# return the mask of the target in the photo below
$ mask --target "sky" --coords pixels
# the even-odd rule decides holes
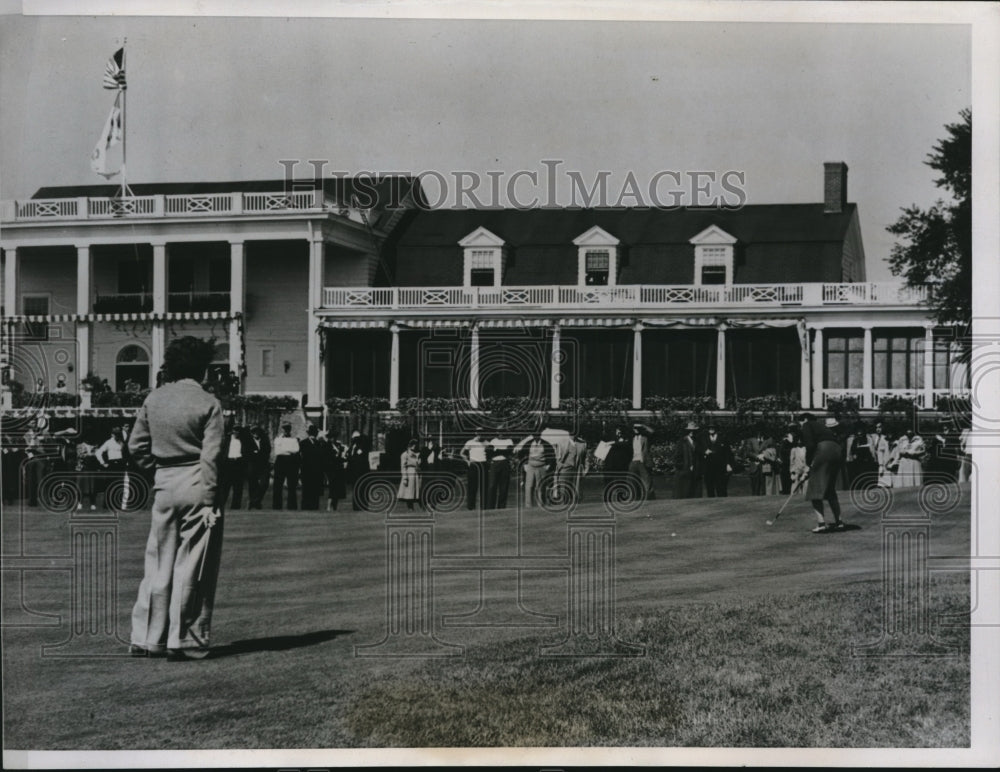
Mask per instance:
[[[5,16],[0,28],[0,198],[26,198],[41,186],[102,183],[88,161],[115,95],[100,86],[106,60],[127,37],[128,181],[135,182],[281,178],[283,159],[328,161],[323,172],[439,172],[450,184],[456,171],[503,174],[504,185],[518,169],[545,176],[545,162],[559,161],[559,184],[574,170],[589,184],[604,169],[614,199],[631,172],[643,190],[658,172],[741,172],[747,203],[821,202],[824,161],[845,161],[849,167],[848,198],[859,206],[870,281],[891,279],[885,260],[895,240],[885,229],[912,202],[926,207],[941,195],[925,157],[971,100],[970,28],[964,24],[921,24],[450,20],[273,18]],[[425,181],[431,201],[443,198],[436,177]]]

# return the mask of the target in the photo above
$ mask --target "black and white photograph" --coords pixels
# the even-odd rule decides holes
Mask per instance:
[[[2,454],[2,724],[4,768],[491,766],[555,769],[590,766],[997,766],[1000,762],[1000,475],[1000,5],[992,3],[718,2],[296,2],[66,3],[0,2],[0,450]]]

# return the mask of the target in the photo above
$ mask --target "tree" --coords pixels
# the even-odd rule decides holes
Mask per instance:
[[[939,200],[926,212],[915,205],[903,209],[903,215],[886,230],[904,240],[893,247],[889,261],[893,275],[905,277],[907,287],[931,283],[932,289],[929,305],[936,322],[943,325],[959,324],[968,327],[972,320],[971,139],[971,108],[960,111],[960,122],[945,125],[947,136],[937,142],[925,163],[941,175],[935,182],[936,186],[949,192],[952,201]]]

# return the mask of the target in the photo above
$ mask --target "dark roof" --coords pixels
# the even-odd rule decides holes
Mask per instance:
[[[419,211],[400,238],[400,247],[433,246],[453,246],[479,227],[484,227],[513,247],[524,245],[568,244],[594,226],[599,226],[625,244],[649,244],[688,243],[691,238],[712,225],[718,226],[742,243],[789,242],[834,242],[843,240],[856,209],[856,204],[848,204],[842,213],[825,213],[823,203],[750,205],[731,210],[715,208],[649,209],[570,208],[436,210]]]
[[[418,179],[404,175],[384,175],[376,177],[297,179],[293,181],[296,189],[307,190],[313,185],[321,185],[326,193],[339,201],[348,201],[355,191],[362,195],[377,199],[374,208],[381,209],[387,206],[397,206],[410,190],[423,201]],[[285,189],[286,181],[282,179],[244,181],[152,183],[130,183],[129,187],[135,196],[158,195],[185,195],[236,192],[277,192]],[[33,194],[34,199],[89,197],[109,197],[117,195],[120,189],[118,184],[67,186],[53,186],[40,188]]]

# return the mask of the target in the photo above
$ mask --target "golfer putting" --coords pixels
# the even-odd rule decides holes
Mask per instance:
[[[803,483],[807,478],[808,474],[806,472],[806,475],[798,479],[793,486],[789,495],[778,511],[773,520],[770,519],[765,522],[769,526],[773,525],[777,520],[790,502],[792,498],[801,488]]]
[[[842,462],[842,450],[835,429],[839,424],[836,418],[828,416],[822,424],[813,414],[803,413],[798,416],[806,455],[806,461],[809,466],[806,481],[805,499],[811,502],[817,518],[817,524],[812,530],[813,534],[844,530],[844,525],[841,520],[841,510],[836,491],[836,484]],[[824,500],[828,503],[834,519],[831,524],[826,521],[823,504]]]

